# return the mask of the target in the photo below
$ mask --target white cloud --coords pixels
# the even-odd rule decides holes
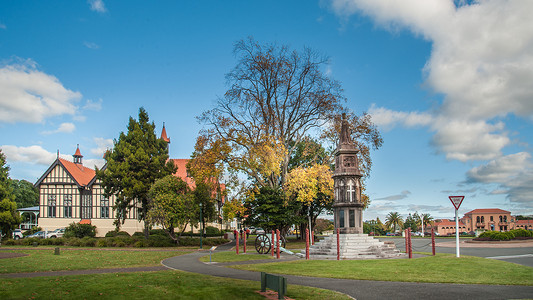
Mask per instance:
[[[62,133],[72,133],[76,128],[75,124],[71,123],[62,123],[59,127],[58,129],[51,131],[47,131],[43,132],[43,134],[47,134]]]
[[[89,110],[100,111],[102,107],[103,100],[100,98],[98,101],[94,102],[90,100],[87,100],[85,106],[84,104],[83,109]]]
[[[113,149],[114,143],[115,142],[111,139],[106,139],[98,137],[93,139],[94,143],[98,146],[95,148],[91,149],[91,153],[99,157],[103,157],[105,151],[109,149]]]
[[[35,145],[27,147],[20,147],[12,145],[4,145],[0,147],[6,156],[8,161],[13,162],[25,162],[42,165],[50,165],[57,157],[57,153],[51,153],[44,149],[40,146]]]
[[[104,2],[101,0],[88,0],[88,2],[92,11],[97,11],[95,12],[103,13],[107,12],[107,8],[105,6]]]
[[[381,200],[392,201],[401,200],[406,198],[412,193],[409,191],[405,190],[400,193],[400,194],[388,196],[386,197],[374,199],[377,200]]]
[[[0,147],[5,155],[9,163],[16,162],[20,162],[48,166],[52,164],[57,157],[57,153],[51,153],[44,149],[40,146],[36,145],[26,147],[22,147],[11,145],[4,145]],[[101,168],[105,163],[103,159],[85,159],[83,163],[86,166],[92,168],[96,165]],[[72,161],[72,154],[60,154],[60,157],[68,161]]]
[[[6,122],[10,123],[21,122],[37,123],[41,122],[46,118],[66,114],[75,114],[77,107],[74,103],[81,98],[81,93],[66,89],[56,77],[44,73],[36,69],[35,62],[28,60],[21,64],[6,65],[0,68],[0,122]]]
[[[398,125],[406,127],[427,126],[435,133],[431,143],[448,158],[464,162],[474,160],[493,160],[486,164],[472,169],[466,174],[469,182],[501,185],[494,193],[506,193],[509,200],[533,207],[531,196],[533,192],[533,174],[530,154],[525,152],[504,156],[501,151],[512,143],[503,118],[511,114],[533,121],[533,19],[529,16],[533,8],[533,0],[486,0],[470,1],[438,0],[333,0],[330,5],[334,12],[344,20],[357,13],[365,14],[374,20],[378,26],[394,31],[406,29],[432,43],[432,53],[423,70],[427,86],[445,97],[442,105],[428,113],[414,112],[397,112],[372,106],[373,120],[379,125],[388,128]]]
[[[84,41],[83,43],[85,47],[89,48],[90,49],[96,50],[100,48],[100,46],[98,44],[91,42]]]
[[[469,182],[494,183],[509,183],[515,180],[519,177],[523,176],[533,168],[533,164],[530,160],[532,156],[526,152],[521,152],[515,154],[504,156],[481,166],[475,167],[468,171],[467,176]]]
[[[468,171],[467,176],[467,183],[473,183],[496,184],[500,186],[489,194],[506,194],[510,202],[528,207],[533,209],[533,198],[530,196],[533,195],[533,163],[531,160],[531,154],[524,152],[518,153],[501,157],[481,166],[475,167]]]
[[[493,125],[483,121],[449,119],[441,116],[431,127],[436,132],[432,139],[432,143],[440,152],[444,152],[447,158],[457,160],[464,162],[471,160],[486,160],[493,159],[501,155],[501,150],[511,142],[507,135],[503,130],[505,125],[501,122]]]
[[[377,125],[385,129],[389,129],[398,125],[406,127],[429,126],[433,121],[433,117],[430,113],[408,112],[402,112],[390,110],[382,107],[377,107],[373,103],[368,112],[372,117],[372,121]]]

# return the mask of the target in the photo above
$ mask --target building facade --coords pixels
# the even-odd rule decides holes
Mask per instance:
[[[491,208],[489,209],[477,209],[467,212],[459,221],[459,233],[469,233],[471,234],[477,231],[499,231],[503,232],[520,228],[528,230],[533,230],[533,220],[518,220],[513,216],[511,216],[511,212],[495,208]],[[433,225],[434,231],[440,235],[450,235],[455,234],[455,220],[447,220],[443,219],[434,221]]]
[[[97,230],[97,236],[101,237],[110,231],[115,230],[114,222],[117,218],[114,208],[116,196],[105,197],[104,190],[96,176],[95,170],[83,165],[83,158],[78,145],[72,161],[63,159],[58,156],[53,163],[35,184],[39,191],[39,214],[38,225],[44,230],[50,231],[68,226],[72,223],[84,223],[96,226]],[[138,202],[128,213],[120,229],[131,234],[144,231],[144,222],[138,220],[138,212],[141,206]],[[195,186],[193,178],[189,176],[186,167],[188,159],[170,159],[178,168],[174,176],[182,178],[193,190]],[[224,199],[222,192],[221,195],[213,195],[217,199],[215,206],[220,215]],[[164,125],[160,138],[170,143]],[[222,223],[212,223],[208,226],[222,227]],[[224,190],[226,185],[220,184],[220,190]]]

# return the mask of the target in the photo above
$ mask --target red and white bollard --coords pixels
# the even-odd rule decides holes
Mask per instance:
[[[409,257],[411,260],[412,256],[412,247],[411,232],[411,228],[408,228],[409,244]]]

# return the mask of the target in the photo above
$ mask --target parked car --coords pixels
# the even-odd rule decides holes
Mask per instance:
[[[39,231],[37,232],[27,236],[27,238],[45,238],[45,232],[43,231]]]
[[[261,234],[265,234],[265,230],[261,228],[256,228],[255,232],[257,235]]]
[[[65,231],[65,228],[59,228],[53,231],[49,232],[48,231],[46,238],[58,238],[62,237]]]
[[[22,231],[19,229],[14,229],[12,235],[13,239],[18,240],[18,239],[22,239],[23,237]]]
[[[386,236],[395,236],[396,234],[392,232],[388,232],[387,231]]]

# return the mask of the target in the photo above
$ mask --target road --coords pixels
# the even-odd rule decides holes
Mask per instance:
[[[460,239],[460,254],[465,255],[489,258],[502,260],[527,266],[533,267],[533,242],[521,243],[506,243],[502,244],[494,243],[481,244],[467,243],[465,239]],[[454,254],[456,253],[455,242],[455,238],[436,238],[436,253],[447,253]],[[432,252],[431,243],[431,238],[413,238],[412,241],[413,247],[413,251],[418,252]],[[382,241],[393,240],[395,243],[397,248],[403,251],[405,250],[405,239],[401,237],[393,237],[389,238],[378,238]]]

